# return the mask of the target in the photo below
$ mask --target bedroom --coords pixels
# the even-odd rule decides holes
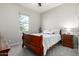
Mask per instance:
[[[23,15],[30,18],[27,19],[29,19],[28,28],[26,32],[23,33],[30,34],[34,34],[39,33],[39,30],[42,30],[43,33],[47,33],[48,34],[54,31],[58,31],[59,34],[61,29],[62,33],[60,34],[65,34],[63,33],[70,35],[67,37],[76,36],[77,36],[77,34],[79,30],[79,4],[77,3],[62,3],[64,4],[60,3],[41,3],[41,6],[38,5],[38,3],[34,4],[35,3],[31,4],[33,3],[18,3],[20,4],[16,3],[4,3],[0,4],[0,40],[5,40],[7,41],[9,46],[10,46],[10,51],[8,53],[9,56],[21,56],[25,55],[23,56],[37,55],[28,50],[24,48],[22,48],[22,37],[23,35],[20,29],[20,16]],[[68,47],[63,46],[61,43],[62,42],[58,43],[55,47],[56,48],[52,48],[44,54],[46,54],[46,56],[55,56],[53,55],[57,56],[56,55],[61,56],[72,55],[70,56],[77,55],[75,56],[79,55],[77,50],[79,49],[77,48],[78,46],[77,47],[73,49]],[[76,42],[77,46],[78,45],[77,43],[79,42]],[[61,52],[63,53],[60,53]]]

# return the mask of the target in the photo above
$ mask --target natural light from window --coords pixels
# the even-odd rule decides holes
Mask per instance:
[[[25,15],[20,15],[20,31],[22,32],[29,31],[29,16]]]

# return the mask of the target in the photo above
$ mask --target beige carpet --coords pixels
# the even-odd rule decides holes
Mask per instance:
[[[60,45],[57,45],[49,51],[48,50],[46,56],[78,56],[79,55],[78,52],[77,48],[71,49],[72,48],[63,47],[63,46],[59,44]],[[22,48],[21,45],[15,45],[17,46],[13,46],[10,51],[9,54],[9,56],[36,56],[34,53],[26,48]]]

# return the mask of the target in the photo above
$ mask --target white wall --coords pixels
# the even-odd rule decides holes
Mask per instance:
[[[0,4],[0,32],[3,38],[4,39],[10,42],[8,43],[10,44],[14,44],[14,43],[19,41],[20,37],[19,39],[19,28],[18,15],[18,10],[16,6],[12,4]]]
[[[78,55],[79,53],[79,35],[78,37]],[[78,20],[79,18],[79,3],[78,5]],[[79,20],[77,21],[79,22]],[[77,24],[79,25],[79,23]],[[79,31],[78,30],[78,32],[79,32]]]
[[[17,44],[21,42],[21,35],[19,27],[19,13],[25,13],[25,14],[30,16],[30,28],[29,32],[31,33],[34,32],[34,33],[38,32],[39,25],[40,23],[39,24],[40,20],[39,22],[40,17],[39,14],[33,11],[28,9],[22,8],[24,10],[21,10],[21,7],[20,7],[15,4],[0,4],[0,31],[1,35],[3,38],[4,39],[10,42],[8,43],[11,45]]]
[[[3,38],[4,39],[10,42],[8,43],[11,44],[15,44],[22,41],[20,41],[21,39],[21,35],[19,27],[19,14],[25,14],[29,16],[30,18],[30,27],[28,33],[37,33],[40,26],[40,19],[41,19],[42,24],[43,26],[41,27],[45,28],[49,28],[58,27],[56,28],[62,27],[69,23],[70,24],[71,23],[72,26],[73,22],[75,24],[74,27],[77,26],[78,26],[78,17],[77,16],[79,15],[76,10],[78,6],[76,5],[78,4],[65,4],[61,6],[55,8],[51,10],[49,10],[49,11],[42,14],[41,15],[42,18],[40,18],[40,15],[40,14],[34,11],[23,7],[18,5],[12,4],[0,4],[0,31],[1,35]],[[70,22],[69,21],[70,19]]]
[[[28,33],[37,33],[39,29],[40,25],[40,14],[34,11],[27,8],[25,8],[21,6],[19,6],[19,14],[24,14],[30,17],[29,25],[29,29]]]
[[[64,28],[70,27],[68,28],[72,27],[71,28],[73,27],[75,27],[73,28],[78,27],[78,22],[79,24],[78,18],[78,14],[79,16],[78,11],[78,4],[74,3],[72,4],[64,4],[55,8],[50,10],[46,12],[41,14],[42,16],[42,28],[45,29],[50,29],[57,28],[66,27]]]

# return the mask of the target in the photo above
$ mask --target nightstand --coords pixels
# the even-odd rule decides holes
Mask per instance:
[[[62,34],[61,37],[62,45],[66,47],[73,48],[74,46],[73,39],[73,35],[66,34]]]

